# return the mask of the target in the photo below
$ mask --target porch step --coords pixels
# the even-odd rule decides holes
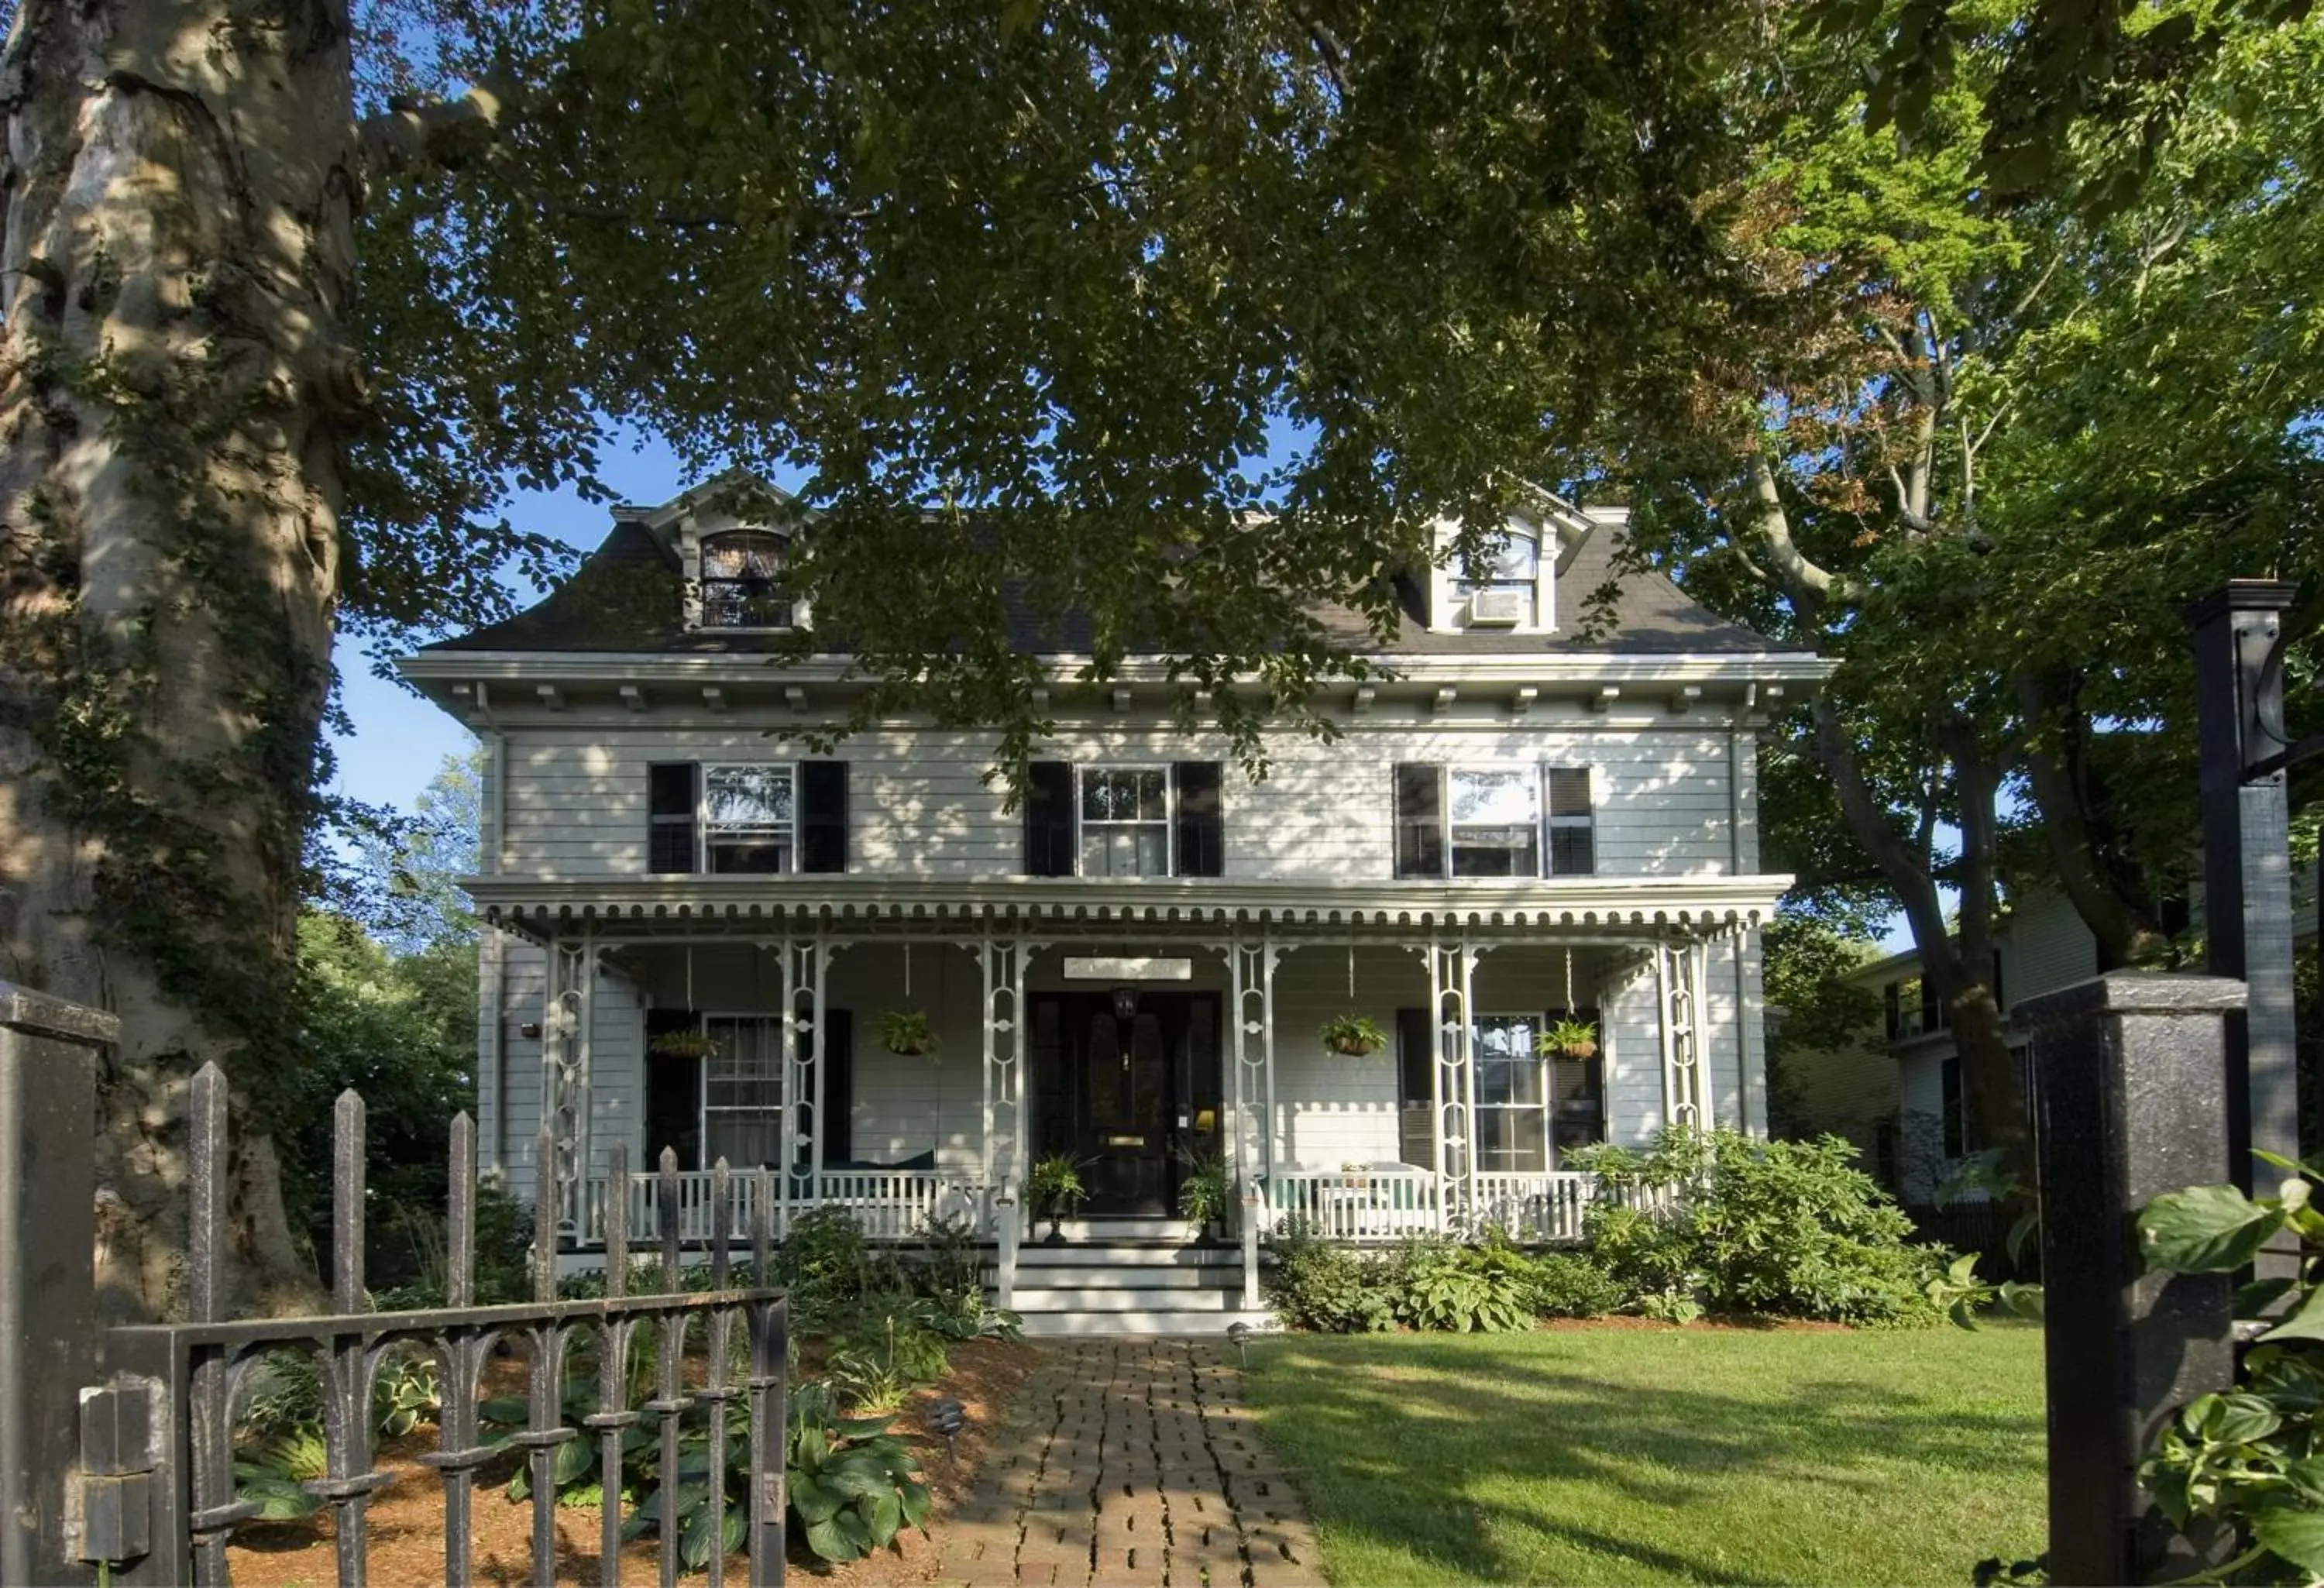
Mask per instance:
[[[1080,1336],[1167,1335],[1219,1339],[1234,1322],[1244,1322],[1256,1333],[1278,1327],[1271,1313],[1238,1310],[1201,1312],[1159,1308],[1138,1311],[1079,1311],[1024,1314],[1023,1331],[1027,1336],[1049,1338]]]
[[[1019,1269],[1102,1266],[1111,1269],[1149,1269],[1196,1270],[1209,1269],[1239,1269],[1240,1252],[1234,1248],[1194,1246],[1160,1242],[1147,1243],[1089,1242],[1052,1247],[1036,1244],[1019,1247]],[[997,1267],[997,1257],[987,1259],[987,1268]]]
[[[1020,1285],[1014,1293],[1015,1309],[1021,1315],[1055,1312],[1084,1313],[1139,1311],[1164,1308],[1174,1311],[1214,1314],[1228,1310],[1231,1303],[1240,1303],[1239,1286],[1234,1293],[1218,1287],[1111,1288],[1102,1286],[1026,1288]]]
[[[1241,1253],[1235,1247],[1185,1244],[1178,1234],[1134,1237],[1109,1231],[1109,1238],[1078,1240],[1054,1246],[1033,1242],[1020,1246],[1011,1303],[1029,1336],[1167,1334],[1215,1337],[1238,1320],[1259,1329],[1272,1323],[1268,1313],[1242,1308]],[[998,1283],[998,1264],[987,1264],[988,1282]],[[1169,1221],[1137,1221],[1149,1225]]]
[[[1109,1216],[1085,1219],[1065,1219],[1058,1226],[1067,1242],[1165,1241],[1188,1242],[1197,1233],[1194,1226],[1182,1218]],[[1028,1247],[1038,1244],[1048,1233],[1049,1221],[1045,1216],[1027,1223],[1022,1243]]]

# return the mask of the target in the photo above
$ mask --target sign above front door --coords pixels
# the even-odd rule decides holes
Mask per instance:
[[[1139,956],[1084,957],[1067,956],[1064,963],[1064,977],[1073,981],[1136,982],[1144,981],[1181,982],[1192,980],[1192,960],[1185,958]]]

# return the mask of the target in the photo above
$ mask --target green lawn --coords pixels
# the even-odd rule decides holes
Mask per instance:
[[[2034,1556],[2044,1546],[2043,1371],[2038,1328],[1998,1325],[1975,1334],[1950,1328],[1917,1332],[1569,1331],[1501,1336],[1285,1336],[1251,1343],[1250,1389],[1265,1435],[1298,1473],[1322,1536],[1325,1566],[1336,1588],[1489,1581],[1528,1583],[1927,1583],[1965,1588],[1979,1558]]]

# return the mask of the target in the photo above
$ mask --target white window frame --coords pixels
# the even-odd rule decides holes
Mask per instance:
[[[1171,879],[1178,874],[1176,802],[1176,780],[1170,762],[1099,762],[1074,763],[1073,798],[1074,874],[1078,877],[1089,874],[1084,870],[1085,829],[1091,825],[1084,811],[1084,778],[1090,773],[1159,772],[1163,785],[1166,871],[1160,876]],[[1095,825],[1110,828],[1147,826],[1153,824],[1142,820],[1136,822],[1102,821]],[[1120,882],[1144,881],[1142,875],[1129,877],[1107,876],[1102,880]]]
[[[1538,1051],[1539,1036],[1548,1029],[1549,1018],[1546,1011],[1490,1010],[1471,1013],[1470,1039],[1472,1064],[1483,1060],[1482,1029],[1489,1020],[1523,1020],[1529,1023],[1534,1039],[1532,1054],[1540,1101],[1535,1103],[1488,1103],[1482,1100],[1481,1068],[1476,1108],[1480,1117],[1487,1112],[1515,1114],[1532,1113],[1540,1131],[1543,1167],[1540,1170],[1489,1168],[1485,1166],[1481,1128],[1476,1131],[1477,1170],[1480,1174],[1526,1174],[1554,1172],[1557,1162],[1554,1131],[1554,1100],[1551,1094],[1549,1059]]]
[[[779,1011],[702,1011],[698,1017],[699,1030],[706,1037],[711,1036],[711,1025],[718,1020],[733,1023],[755,1022],[768,1032],[772,1057],[771,1079],[777,1089],[777,1100],[773,1104],[752,1107],[714,1106],[711,1103],[709,1066],[713,1057],[706,1054],[697,1060],[698,1168],[707,1173],[719,1155],[713,1150],[709,1124],[712,1113],[774,1116],[779,1137],[789,1132],[780,1095],[783,1066],[788,1057],[782,1045],[781,1016]],[[738,1166],[729,1164],[739,1171],[760,1168],[758,1163]],[[779,1145],[796,1148],[796,1141],[779,1141]],[[650,1142],[643,1149],[650,1154],[658,1150]]]
[[[1442,766],[1440,797],[1444,878],[1453,882],[1489,882],[1545,876],[1546,858],[1543,816],[1546,804],[1545,789],[1538,763],[1445,763]],[[1454,818],[1454,779],[1462,772],[1517,776],[1521,784],[1530,784],[1535,809],[1532,824],[1535,831],[1536,854],[1532,872],[1490,875],[1462,875],[1457,872],[1455,862],[1455,833],[1463,826],[1477,827],[1512,826],[1505,823],[1457,823]]]
[[[1533,571],[1529,577],[1475,577],[1473,567],[1462,562],[1453,569],[1452,594],[1462,604],[1465,622],[1471,609],[1468,604],[1479,590],[1516,589],[1525,591],[1527,602],[1527,616],[1514,627],[1519,632],[1536,631],[1543,627],[1541,597],[1543,553],[1542,536],[1510,526],[1505,530],[1499,544],[1503,550],[1520,542],[1532,549]]]
[[[1471,628],[1469,594],[1471,584],[1516,588],[1525,582],[1513,580],[1469,580],[1467,567],[1457,557],[1434,561],[1431,569],[1429,628],[1435,632],[1544,635],[1557,632],[1555,596],[1556,563],[1564,541],[1560,515],[1516,512],[1506,518],[1501,531],[1508,538],[1527,540],[1535,548],[1535,576],[1531,582],[1531,610],[1527,620],[1514,626],[1496,623]],[[1458,525],[1451,520],[1438,520],[1435,529],[1438,545],[1444,546],[1457,536]]]
[[[795,761],[700,761],[696,766],[696,875],[788,875],[798,872],[799,786],[798,763]],[[779,872],[715,872],[710,863],[713,830],[710,810],[710,789],[714,771],[737,770],[782,771],[789,782],[790,812],[785,845],[785,864]]]

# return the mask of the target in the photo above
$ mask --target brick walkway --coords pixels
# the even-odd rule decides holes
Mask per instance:
[[[989,1450],[975,1491],[937,1532],[945,1554],[938,1582],[980,1588],[1020,1584],[1056,1588],[1148,1584],[1162,1588],[1291,1588],[1323,1583],[1314,1536],[1295,1489],[1251,1427],[1232,1351],[1226,1345],[1162,1339],[1046,1342],[1043,1361],[1026,1382]]]

